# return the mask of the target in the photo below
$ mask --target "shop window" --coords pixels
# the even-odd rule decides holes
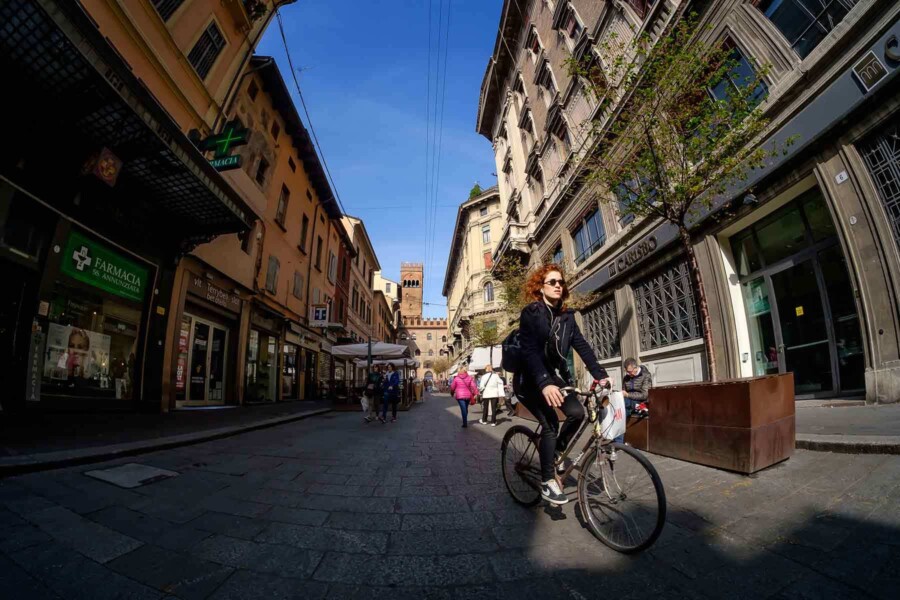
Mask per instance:
[[[266,277],[266,290],[274,295],[277,291],[278,275],[279,274],[280,262],[278,258],[272,255],[269,256],[268,267]]]
[[[305,214],[302,218],[301,234],[299,247],[304,253],[306,252],[307,238],[309,227],[309,219]]]
[[[777,27],[800,57],[805,58],[844,18],[853,7],[857,4],[859,0],[753,0],[753,4]]]
[[[211,22],[188,55],[188,60],[194,68],[201,79],[205,79],[225,45],[225,40],[220,30],[215,22]]]
[[[41,371],[42,395],[85,396],[115,400],[133,399],[143,310],[150,273],[148,269],[89,237],[72,231],[63,251],[60,272],[49,297],[43,367]]]
[[[729,102],[729,96],[734,91],[747,87],[757,80],[756,72],[753,66],[740,50],[729,41],[727,44],[733,47],[728,60],[733,65],[725,75],[722,80],[708,90],[709,95],[718,101]],[[768,93],[768,89],[764,82],[759,81],[749,99],[752,105],[758,104],[764,100]]]
[[[321,236],[317,236],[316,252],[315,261],[315,266],[317,270],[321,271],[321,261],[322,257],[323,241]]]
[[[293,286],[292,293],[294,297],[298,299],[302,299],[303,295],[304,277],[299,271],[295,271],[293,279]]]
[[[579,225],[572,233],[573,240],[575,244],[575,264],[579,265],[605,244],[606,238],[600,211],[596,209],[583,218]]]
[[[274,402],[277,398],[277,391],[278,375],[277,371],[278,359],[277,355],[278,345],[277,337],[265,332],[252,328],[249,333],[246,372],[246,400],[250,402]]]
[[[616,301],[614,296],[610,296],[608,299],[583,312],[586,337],[599,359],[607,359],[621,355],[619,339],[619,332]]]
[[[269,167],[269,162],[264,158],[260,158],[257,168],[255,176],[255,180],[261,187],[265,182],[266,177]]]
[[[168,21],[181,5],[183,4],[184,0],[151,0],[154,7],[164,21]]]
[[[491,241],[490,223],[482,226],[481,230],[482,234],[482,240],[483,244],[489,244]]]
[[[493,282],[487,282],[483,288],[484,302],[489,303],[494,301],[494,287]]]
[[[283,185],[280,194],[276,211],[275,220],[278,225],[283,229],[285,229],[285,219],[290,196],[290,193],[287,187]]]
[[[689,269],[686,261],[682,260],[665,269],[638,282],[633,286],[638,319],[641,350],[648,350],[700,338],[702,331],[695,302]]]
[[[887,219],[892,231],[895,242],[900,250],[900,117],[895,117],[892,123],[877,130],[860,145],[860,150],[886,214]]]

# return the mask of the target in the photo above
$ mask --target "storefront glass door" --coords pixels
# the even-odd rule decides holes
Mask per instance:
[[[861,392],[864,388],[864,360],[861,334],[851,280],[827,208],[818,190],[812,190],[770,216],[732,238],[732,246],[740,279],[749,335],[754,376],[793,371],[797,397],[832,396],[841,393]]]
[[[225,371],[228,333],[225,327],[185,314],[184,324],[190,335],[186,360],[189,369],[187,391],[181,404],[189,406],[215,405],[224,403]]]
[[[835,391],[831,360],[831,347],[822,294],[815,272],[817,265],[815,260],[809,260],[771,275],[772,288],[779,311],[779,326],[781,337],[779,348],[785,371],[794,373],[796,394],[815,394]]]

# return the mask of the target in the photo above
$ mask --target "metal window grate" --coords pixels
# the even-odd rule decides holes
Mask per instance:
[[[182,5],[184,0],[152,0],[152,3],[163,20],[168,21],[177,9]]]
[[[687,262],[682,261],[637,283],[633,286],[637,308],[640,340],[642,350],[648,350],[698,338],[702,335]]]
[[[600,360],[606,359],[621,355],[617,311],[617,305],[614,297],[611,297],[583,313],[587,339]]]
[[[188,60],[197,72],[201,79],[205,79],[225,44],[224,38],[217,25],[213,21],[200,37],[188,56]]]
[[[890,222],[895,242],[900,250],[900,118],[895,117],[894,122],[889,127],[880,129],[862,144],[860,148],[861,153],[873,179]]]

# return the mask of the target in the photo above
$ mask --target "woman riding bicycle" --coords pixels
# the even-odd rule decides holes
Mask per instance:
[[[608,376],[607,372],[600,366],[594,353],[578,328],[574,315],[565,305],[569,292],[559,266],[549,263],[538,269],[529,279],[526,285],[527,294],[536,300],[524,308],[520,317],[519,337],[525,368],[515,376],[514,387],[516,395],[542,425],[539,452],[541,467],[541,496],[551,503],[558,505],[565,504],[569,499],[562,493],[554,476],[555,454],[565,450],[586,415],[583,406],[574,395],[563,396],[560,388],[574,383],[566,361],[570,347],[579,354],[597,383],[604,385]],[[567,417],[558,434],[559,420],[556,411],[557,406]]]

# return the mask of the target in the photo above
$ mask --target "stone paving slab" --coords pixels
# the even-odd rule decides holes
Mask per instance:
[[[854,455],[799,451],[790,460],[748,477],[651,455],[668,493],[668,524],[656,545],[638,556],[624,556],[601,545],[583,525],[577,501],[560,509],[519,507],[506,493],[499,470],[499,444],[510,422],[493,429],[475,425],[462,431],[452,400],[437,395],[390,427],[365,426],[354,414],[304,421],[142,456],[142,464],[179,471],[181,476],[127,491],[85,476],[83,471],[125,464],[129,459],[0,479],[0,579],[39,598],[160,598],[485,599],[702,598],[893,598],[898,587],[900,458],[888,455]]]

